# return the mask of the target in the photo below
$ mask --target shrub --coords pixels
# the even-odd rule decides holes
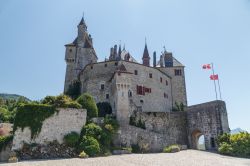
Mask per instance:
[[[0,136],[0,152],[5,149],[8,144],[13,140],[13,136],[11,135],[9,136]]]
[[[185,105],[181,102],[182,103],[175,102],[175,105],[172,110],[174,112],[178,112],[185,111],[184,108],[185,110]]]
[[[74,101],[69,97],[65,95],[60,95],[58,96],[46,96],[43,101],[42,99],[42,104],[46,104],[51,105],[57,108],[81,108],[81,105],[75,101]]]
[[[146,129],[145,122],[143,122],[140,118],[137,122],[136,119],[136,117],[131,116],[130,119],[129,123],[130,125],[144,129]]]
[[[241,133],[231,135],[229,134],[224,134],[218,137],[217,141],[219,146],[218,150],[219,150],[220,153],[228,155],[238,156],[242,157],[246,157],[250,158],[250,133],[245,132],[241,132]]]
[[[83,151],[78,155],[79,157],[80,158],[88,158],[88,155]]]
[[[114,132],[115,132],[119,129],[119,125],[117,121],[114,117],[110,116],[107,115],[104,119],[104,125],[107,125],[108,125],[108,124],[112,126]],[[106,128],[108,126],[104,127]]]
[[[83,94],[79,97],[78,97],[76,101],[80,104],[81,104],[82,108],[88,109],[87,110],[87,116],[89,119],[94,117],[98,117],[98,109],[95,102],[93,98],[90,94],[86,93]]]
[[[79,149],[80,151],[84,150],[89,156],[95,156],[99,154],[100,152],[100,146],[98,142],[94,137],[88,136],[84,136],[81,141],[79,145]]]
[[[222,143],[225,143],[230,144],[230,134],[229,133],[225,133],[217,137],[217,141],[216,139],[218,145]]]
[[[102,128],[94,123],[91,123],[86,125],[82,128],[81,135],[82,136],[88,136],[93,137],[98,140],[102,139],[101,138],[101,135],[103,131],[102,132]]]
[[[112,114],[112,108],[110,104],[111,103],[105,102],[101,102],[97,103],[98,112],[98,116],[101,117],[105,117],[107,115]]]
[[[225,142],[224,142],[221,144],[220,145],[218,149],[219,153],[227,155],[232,155],[233,153],[233,149],[231,145]]]
[[[64,140],[65,144],[71,147],[74,147],[78,141],[80,137],[80,135],[79,134],[75,132],[72,132],[64,136]]]
[[[10,112],[5,108],[1,108],[0,106],[0,120],[4,122],[9,122],[11,120],[12,116],[11,112]]]
[[[164,148],[163,151],[165,153],[173,153],[181,151],[180,150],[180,146],[175,144],[174,145],[170,145],[170,146]]]
[[[140,146],[137,144],[133,144],[131,145],[132,151],[132,153],[142,153]]]

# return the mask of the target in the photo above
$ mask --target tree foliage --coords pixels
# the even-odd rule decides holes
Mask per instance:
[[[234,134],[226,134],[226,133],[218,137],[217,142],[219,146],[218,151],[222,154],[230,155],[235,156],[245,157],[250,158],[250,133],[244,132],[240,132],[242,133]]]
[[[93,98],[90,94],[86,93],[83,94],[79,97],[78,97],[76,101],[80,104],[81,104],[82,108],[88,109],[87,110],[87,116],[89,119],[94,117],[98,117],[98,109],[95,102]]]
[[[69,86],[68,90],[64,93],[69,96],[73,99],[76,99],[80,96],[81,92],[81,82],[78,80],[74,80]]]

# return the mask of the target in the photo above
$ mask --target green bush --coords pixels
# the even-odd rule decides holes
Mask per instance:
[[[142,153],[142,151],[139,145],[137,144],[133,144],[131,145],[132,153]]]
[[[229,134],[224,134],[218,137],[217,142],[219,146],[218,150],[219,150],[220,153],[228,155],[243,157],[247,157],[250,158],[250,133],[245,132],[241,132],[241,133],[231,135]]]
[[[180,146],[175,144],[174,145],[170,145],[170,146],[164,148],[163,151],[165,153],[170,153],[179,152],[180,150]]]
[[[13,140],[13,136],[11,135],[9,136],[0,136],[0,152],[5,149],[8,144]]]
[[[233,153],[233,149],[231,145],[225,142],[224,142],[221,144],[220,145],[218,149],[219,153],[227,155],[232,155]]]
[[[82,128],[81,135],[82,136],[89,136],[93,137],[98,140],[102,139],[101,138],[101,135],[103,131],[102,132],[102,128],[94,123],[91,123],[86,125]]]
[[[100,146],[98,142],[94,137],[88,136],[84,136],[81,141],[78,148],[79,148],[80,152],[81,151],[85,150],[83,151],[85,152],[90,156],[97,156],[100,152]]]
[[[81,108],[81,105],[75,101],[74,101],[69,97],[65,95],[60,95],[58,96],[46,96],[43,101],[42,99],[42,104],[47,104],[53,106],[57,108]]]
[[[83,151],[77,156],[80,158],[88,158],[88,155]]]
[[[21,105],[17,108],[17,112],[15,117],[13,129],[14,133],[16,131],[17,127],[19,127],[23,130],[26,127],[30,127],[31,131],[31,138],[32,138],[40,132],[42,125],[43,121],[48,118],[56,112],[56,110],[53,106],[42,104],[24,104],[26,105]]]
[[[219,136],[218,136],[216,141],[218,145],[222,143],[225,143],[230,144],[230,136],[232,136],[228,133],[225,133],[223,134]]]
[[[111,103],[105,102],[100,102],[98,103],[97,104],[98,112],[98,116],[101,117],[106,117],[104,116],[108,115],[112,114],[112,108],[110,104]]]
[[[1,108],[0,106],[0,121],[5,122],[10,122],[10,121],[12,117],[11,111],[10,113],[6,108]]]
[[[109,125],[108,124],[112,126],[113,130],[113,132],[117,132],[118,128],[119,130],[119,125],[116,119],[114,119],[116,118],[108,115],[104,118],[104,127],[107,129],[106,127],[108,126],[105,127],[105,125]]]
[[[75,132],[72,132],[64,136],[64,140],[65,144],[71,147],[74,147],[77,143],[79,141],[80,135],[79,134]]]
[[[146,129],[145,122],[143,122],[140,118],[137,122],[136,119],[136,117],[131,116],[130,118],[129,125],[130,125],[144,129]]]
[[[83,94],[79,97],[78,97],[76,101],[80,104],[81,104],[82,108],[88,109],[87,110],[87,116],[89,119],[94,117],[98,117],[98,109],[95,102],[93,98],[90,94],[86,93]]]
[[[181,102],[182,103],[175,102],[175,105],[172,110],[174,112],[180,112],[185,111],[185,105]]]

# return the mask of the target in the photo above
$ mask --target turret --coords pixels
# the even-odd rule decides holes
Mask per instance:
[[[150,66],[150,57],[148,51],[147,44],[145,41],[145,46],[142,59],[143,63],[143,65],[148,66]]]
[[[83,17],[78,25],[78,33],[77,37],[72,43],[65,45],[66,49],[65,58],[66,64],[67,62],[66,70],[65,83],[64,88],[64,92],[68,92],[67,91],[69,87],[74,81],[78,79],[79,74],[84,68],[88,64],[97,62],[97,57],[94,49],[91,35],[87,33],[87,26],[84,20],[84,18]]]

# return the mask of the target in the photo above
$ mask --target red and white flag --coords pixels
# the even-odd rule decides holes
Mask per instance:
[[[204,69],[211,69],[211,64],[205,64],[201,67]]]
[[[210,80],[218,80],[219,79],[218,74],[214,75],[210,75]]]

